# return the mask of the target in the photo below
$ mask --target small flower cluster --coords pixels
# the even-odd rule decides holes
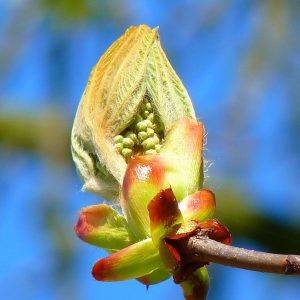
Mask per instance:
[[[119,152],[125,159],[128,162],[131,157],[135,154],[143,154],[148,155],[160,153],[159,152],[162,142],[162,132],[157,124],[156,120],[151,103],[149,101],[145,101],[141,106],[140,111],[137,116],[132,125],[121,134],[115,135],[114,140],[115,146]]]

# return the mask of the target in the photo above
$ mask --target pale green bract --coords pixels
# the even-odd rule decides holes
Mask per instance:
[[[151,29],[145,25],[132,27],[108,49],[93,69],[82,97],[75,119],[72,131],[71,144],[72,156],[83,183],[83,190],[95,193],[108,200],[117,200],[127,165],[127,161],[135,154],[155,154],[159,152],[166,133],[175,121],[183,117],[195,118],[195,113],[187,91],[173,69],[161,47],[157,28]]]

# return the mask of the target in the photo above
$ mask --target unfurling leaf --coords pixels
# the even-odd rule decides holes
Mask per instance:
[[[157,28],[151,29],[145,25],[132,27],[107,50],[93,69],[82,97],[75,119],[72,132],[72,152],[73,158],[84,184],[82,190],[96,193],[109,200],[117,200],[119,193],[120,185],[123,180],[128,160],[135,154],[153,154],[158,153],[167,130],[169,130],[175,121],[183,117],[195,118],[194,110],[187,92],[166,57],[161,47]]]

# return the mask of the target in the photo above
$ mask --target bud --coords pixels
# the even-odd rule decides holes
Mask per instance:
[[[119,200],[124,216],[107,204],[96,205],[82,209],[74,231],[84,241],[105,249],[112,254],[97,261],[92,270],[94,278],[101,281],[115,281],[135,278],[146,285],[155,284],[166,279],[172,275],[176,283],[181,283],[186,298],[205,297],[208,285],[207,271],[202,265],[194,267],[181,274],[176,271],[185,267],[178,252],[172,245],[172,241],[190,236],[197,230],[208,232],[208,237],[227,243],[231,240],[228,231],[215,220],[210,220],[215,210],[215,200],[213,192],[203,189],[203,167],[202,152],[204,128],[201,122],[197,121],[191,101],[183,85],[170,64],[160,44],[157,28],[151,29],[145,25],[132,27],[108,49],[93,69],[79,106],[72,129],[71,146],[73,159],[83,182],[83,190],[95,193],[109,200]]]
[[[185,299],[206,299],[207,294],[208,292],[209,282],[209,278],[208,273],[206,267],[203,267],[198,269],[192,274],[187,278],[187,280],[180,283],[181,287],[182,287]]]
[[[189,220],[200,221],[205,221],[209,219],[214,216],[215,210],[216,205],[214,193],[209,190],[202,189],[184,198],[179,205],[180,210],[183,215],[185,221],[191,221]]]

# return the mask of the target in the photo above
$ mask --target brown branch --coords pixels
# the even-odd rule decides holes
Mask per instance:
[[[197,235],[186,240],[183,245],[181,242],[180,247],[176,247],[184,258],[185,257],[189,263],[201,264],[201,262],[211,262],[233,267],[256,271],[290,275],[300,275],[300,255],[287,255],[267,253],[230,246],[217,242],[206,237],[202,237]]]

